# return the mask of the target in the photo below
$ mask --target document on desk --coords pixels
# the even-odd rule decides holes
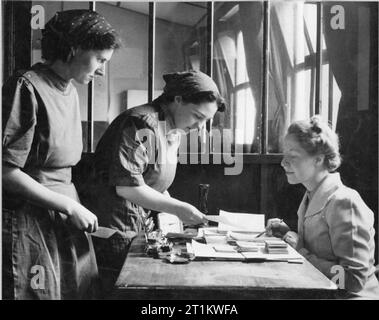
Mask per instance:
[[[236,260],[241,261],[245,259],[245,257],[240,253],[236,251],[225,251],[225,250],[221,252],[220,251],[216,251],[213,245],[205,244],[200,243],[194,240],[192,240],[191,246],[192,246],[191,250],[195,257],[196,258],[204,258],[220,260]]]
[[[256,260],[274,261],[276,261],[280,262],[280,261],[292,263],[303,263],[304,259],[297,251],[290,246],[288,246],[288,253],[282,254],[272,254],[265,252],[262,248],[260,251],[256,252],[242,252],[242,255],[245,257],[246,261],[250,261],[254,262]]]
[[[265,230],[265,218],[263,214],[243,213],[228,212],[221,209],[219,215],[211,215],[205,216],[208,220],[219,223],[218,229],[222,231],[237,231],[254,232],[259,233]]]
[[[260,261],[273,261],[280,262],[299,263],[303,263],[304,259],[298,252],[291,247],[288,248],[288,254],[270,254],[266,252],[264,248],[259,248],[254,252],[240,252],[235,249],[231,246],[210,244],[203,244],[196,241],[192,240],[191,246],[187,245],[187,251],[192,253],[195,257],[195,258],[217,260],[230,260],[251,262]]]
[[[116,230],[109,228],[100,226],[97,230],[96,232],[90,233],[90,235],[96,237],[106,239],[110,238],[115,232],[116,234]]]
[[[158,222],[159,228],[162,232],[162,234],[167,235],[165,234],[171,233],[182,234],[184,230],[183,224],[181,220],[175,215],[167,213],[162,212],[158,214]]]

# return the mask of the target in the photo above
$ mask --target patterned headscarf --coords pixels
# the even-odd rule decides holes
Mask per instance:
[[[110,33],[114,33],[115,31],[102,15],[94,11],[86,10],[69,10],[65,11],[57,12],[54,17],[47,22],[42,32],[43,36],[46,36],[49,32],[59,36],[62,40],[71,45],[78,45],[90,35],[97,35],[101,36]]]

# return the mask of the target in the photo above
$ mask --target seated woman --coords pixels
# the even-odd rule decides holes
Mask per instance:
[[[374,257],[375,244],[374,239],[374,218],[373,214],[356,191],[344,185],[341,181],[339,173],[333,172],[339,167],[341,160],[339,152],[339,140],[337,134],[331,130],[327,124],[322,122],[320,117],[316,116],[307,121],[299,121],[291,124],[284,139],[284,156],[281,163],[290,184],[303,184],[307,190],[298,210],[298,234],[292,231],[282,233],[283,239],[296,249],[318,269],[330,279],[337,275],[338,266],[343,267],[345,283],[337,283],[346,297],[379,298],[379,284],[375,276]],[[281,228],[279,219],[270,219],[268,223],[267,230],[274,233]]]
[[[191,71],[163,75],[166,84],[163,94],[151,103],[129,109],[118,116],[110,125],[99,142],[94,157],[94,172],[86,184],[82,200],[98,217],[100,225],[114,229],[118,231],[108,240],[94,239],[100,273],[106,283],[106,288],[115,281],[125,259],[132,240],[147,222],[150,210],[175,214],[186,224],[195,225],[205,222],[204,215],[191,204],[169,197],[166,191],[175,177],[178,149],[180,141],[180,133],[187,132],[191,129],[199,129],[220,110],[224,110],[224,104],[216,85],[210,77],[198,71]]]

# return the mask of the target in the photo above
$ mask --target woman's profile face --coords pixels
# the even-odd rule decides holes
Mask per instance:
[[[287,179],[290,184],[297,184],[301,183],[305,185],[311,185],[317,173],[318,173],[319,167],[316,160],[317,156],[309,155],[305,149],[303,149],[299,143],[293,135],[286,135],[284,139],[283,154],[283,158],[281,162],[281,165],[285,171]]]
[[[114,49],[96,50],[84,50],[80,48],[76,50],[75,54],[70,62],[70,66],[72,77],[75,81],[81,84],[87,84],[94,79],[95,75],[102,76],[105,72],[105,65],[111,58],[113,54]]]
[[[173,115],[174,124],[177,129],[183,129],[186,133],[193,129],[197,129],[200,130],[205,124],[209,120],[213,118],[218,109],[217,102],[204,102],[197,104],[190,103],[186,103],[182,101],[181,97],[176,97],[174,101],[178,104]]]

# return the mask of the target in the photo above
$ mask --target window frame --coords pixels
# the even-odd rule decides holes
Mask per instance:
[[[245,153],[241,154],[245,163],[279,163],[283,153],[268,153],[268,127],[267,123],[268,105],[268,71],[270,47],[269,42],[270,18],[270,7],[272,0],[262,1],[263,9],[263,46],[262,59],[263,69],[262,78],[261,113],[256,116],[260,118],[260,125],[258,129],[260,136],[260,145],[257,153]],[[321,51],[322,41],[322,2],[304,1],[304,4],[315,4],[317,7],[317,36],[316,51],[312,52],[307,56],[303,65],[304,69],[310,67],[315,74],[315,78],[314,107],[310,107],[311,115],[319,113],[321,104],[321,97],[322,65],[329,62],[324,58],[325,50]],[[149,2],[149,26],[148,49],[148,98],[150,102],[153,99],[155,54],[155,34],[156,12],[156,2]],[[213,1],[204,1],[207,6],[207,28],[208,48],[206,71],[207,75],[212,75],[213,67],[213,58],[214,16],[215,13]],[[94,83],[92,80],[88,85],[87,120],[87,148],[86,153],[94,153],[93,141],[94,125],[93,113],[94,103]],[[96,1],[89,1],[89,9],[96,10]],[[329,98],[328,107],[328,115],[332,114],[331,105],[332,103]],[[206,127],[211,134],[212,121],[208,121]],[[312,62],[315,56],[316,62],[316,68],[312,68]],[[233,91],[235,93],[237,89],[246,84],[244,83],[235,87]],[[209,150],[210,164],[212,160],[213,151]],[[329,80],[331,77],[331,72],[329,68]],[[199,152],[199,158],[204,155]],[[302,67],[297,64],[296,68]],[[310,50],[308,41],[307,40],[308,47]],[[329,92],[331,87],[329,83]],[[209,144],[212,145],[212,140]],[[210,140],[212,138],[210,133]]]

